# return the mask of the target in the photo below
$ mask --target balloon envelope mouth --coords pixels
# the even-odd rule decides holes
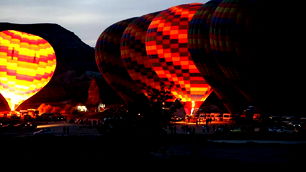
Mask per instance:
[[[187,101],[189,102],[184,102],[184,108],[186,115],[194,115],[203,103],[205,101]]]
[[[27,99],[29,98],[28,96],[18,95],[15,94],[11,92],[7,91],[4,91],[1,93],[6,100],[11,111],[13,111],[17,109],[19,105]]]

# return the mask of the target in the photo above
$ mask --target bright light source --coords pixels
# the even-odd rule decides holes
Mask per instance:
[[[87,107],[83,105],[79,105],[78,107],[77,105],[77,110],[80,112],[87,112]]]

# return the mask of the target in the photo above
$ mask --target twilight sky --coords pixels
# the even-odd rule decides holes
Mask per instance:
[[[96,41],[101,33],[109,26],[119,21],[129,18],[144,15],[152,12],[164,10],[172,6],[188,3],[196,3],[194,2],[203,3],[209,0],[0,0],[0,22],[6,22],[23,24],[40,23],[56,23],[73,32],[85,42],[94,48]]]

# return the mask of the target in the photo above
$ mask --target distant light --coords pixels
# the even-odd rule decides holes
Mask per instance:
[[[78,106],[77,105],[77,110],[80,112],[87,112],[87,107],[83,105],[81,106],[82,105]]]
[[[100,103],[98,107],[101,108],[105,108],[106,105],[101,103]]]

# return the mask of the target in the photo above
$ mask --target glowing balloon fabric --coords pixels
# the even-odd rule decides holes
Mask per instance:
[[[56,67],[56,58],[55,53],[51,45],[45,40],[41,37],[26,33],[12,30],[8,30],[0,32],[0,91],[4,98],[6,99],[11,110],[15,110],[20,104],[35,94],[39,91],[49,82],[52,77]]]
[[[212,92],[211,88],[199,72],[191,58],[188,49],[188,32],[189,22],[192,18],[197,10],[203,5],[198,3],[196,4],[186,4],[173,7],[159,13],[153,20],[148,28],[146,42],[146,48],[149,59],[155,71],[160,78],[164,78],[176,84],[171,91],[175,97],[181,99],[181,101],[185,103],[185,110],[188,115],[192,114],[193,108],[198,108],[208,96]]]
[[[304,54],[302,44],[298,44],[296,38],[300,39],[305,30],[302,26],[302,14],[297,5],[290,3],[285,4],[265,1],[251,0],[211,0],[204,4],[186,4],[173,7],[158,13],[153,19],[151,15],[142,16],[136,21],[120,31],[113,31],[109,39],[116,39],[116,43],[104,39],[101,44],[110,42],[110,45],[98,51],[97,55],[105,53],[110,58],[102,60],[97,60],[100,69],[106,78],[113,78],[109,85],[114,85],[120,81],[116,91],[129,90],[140,88],[143,93],[148,88],[160,89],[161,82],[170,88],[173,95],[183,101],[187,114],[192,114],[192,108],[197,108],[207,97],[213,89],[230,113],[241,113],[246,106],[253,105],[268,112],[286,108],[288,112],[303,106],[301,101],[296,100],[295,95],[305,95],[305,86],[300,81],[304,74],[302,70],[304,64],[300,54]],[[121,75],[117,77],[108,77],[107,71],[112,71]],[[145,39],[146,53],[143,47],[143,39]],[[132,79],[122,80],[125,75]],[[116,49],[112,52],[112,45],[116,45]],[[147,35],[143,34],[147,28]],[[108,65],[108,61],[115,61]],[[123,69],[128,71],[124,75]],[[120,51],[117,44],[121,46]],[[134,88],[129,86],[134,84]],[[120,65],[116,67],[115,63]]]
[[[120,21],[110,26],[104,30],[97,41],[95,49],[95,56],[97,65],[100,71],[107,82],[119,95],[126,103],[136,101],[139,97],[141,92],[138,87],[135,87],[134,82],[129,75],[125,68],[121,58],[120,48],[121,38],[124,31],[127,27],[135,18],[127,19],[126,20]]]
[[[120,46],[122,60],[131,78],[137,83],[136,85],[140,86],[146,95],[146,87],[154,88],[159,89],[160,87],[159,78],[151,68],[149,63],[147,59],[147,56],[145,48],[145,41],[146,31],[150,23],[156,14],[149,14],[138,18],[131,22],[125,30],[121,39],[121,48]]]
[[[147,56],[145,45],[146,33],[149,26],[154,17],[159,13],[156,12],[139,17],[129,24],[125,30],[121,39],[121,57],[124,64],[130,76],[135,82],[135,86],[140,88],[146,96],[150,96],[148,92],[152,89],[161,90],[161,87],[166,86],[171,86],[175,84],[170,82],[170,81],[164,78],[164,79],[159,78],[153,69],[148,57]]]

